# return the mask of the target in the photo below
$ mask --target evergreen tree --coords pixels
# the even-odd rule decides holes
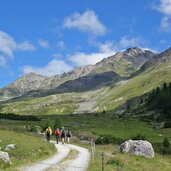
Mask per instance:
[[[167,83],[164,83],[163,86],[163,91],[167,91]]]

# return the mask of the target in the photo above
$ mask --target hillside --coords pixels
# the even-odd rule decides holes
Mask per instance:
[[[36,91],[28,96],[24,96],[20,98],[4,102],[1,102],[0,108],[0,112],[5,113],[11,112],[21,114],[65,114],[69,113],[98,112],[105,110],[108,111],[112,110],[119,106],[120,104],[124,103],[129,99],[140,96],[163,84],[165,82],[170,82],[171,78],[171,50],[169,49],[157,55],[154,55],[151,59],[141,66],[140,70],[133,75],[128,78],[122,78],[117,74],[113,72],[106,72],[109,74],[91,74],[78,78],[74,80],[67,81],[61,84],[56,88],[49,91],[44,91],[44,95],[41,91]],[[82,112],[80,109],[81,105],[83,107]]]
[[[104,105],[108,110],[111,110],[115,108],[119,105],[125,102],[129,99],[142,95],[150,91],[158,86],[161,86],[164,82],[169,83],[171,80],[171,49],[169,48],[164,52],[160,53],[160,54],[155,56],[150,60],[143,65],[137,73],[132,75],[129,80],[116,83],[115,86],[111,87],[103,98],[99,99],[98,104],[98,105],[100,109],[101,111]]]
[[[46,77],[38,75],[34,73],[31,73],[20,78],[15,81],[9,85],[1,89],[0,90],[0,100],[5,100],[24,95],[31,91],[41,92],[53,91],[50,94],[57,92],[64,92],[63,90],[66,89],[66,86],[69,85],[66,92],[73,91],[73,84],[75,89],[81,91],[89,90],[92,88],[96,88],[96,85],[103,82],[106,84],[114,80],[116,81],[119,77],[128,76],[138,70],[144,63],[152,58],[156,54],[148,50],[144,50],[136,47],[134,48],[130,48],[122,52],[119,52],[112,56],[108,57],[104,59],[100,62],[94,65],[90,65],[77,68],[67,73],[61,75],[57,75],[50,77]],[[88,88],[83,87],[88,81]],[[113,76],[109,73],[115,74]],[[70,91],[70,87],[72,87]],[[110,78],[115,77],[117,78]]]

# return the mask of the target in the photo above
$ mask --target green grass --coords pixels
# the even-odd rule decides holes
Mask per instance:
[[[162,142],[165,136],[171,141],[171,129],[160,129],[158,130],[153,128],[151,123],[147,122],[140,121],[136,119],[130,118],[125,119],[117,118],[112,114],[85,114],[81,115],[65,115],[55,116],[57,115],[49,116],[42,116],[44,120],[40,121],[28,122],[4,120],[0,120],[0,129],[12,129],[20,131],[24,131],[24,127],[31,124],[34,125],[42,125],[49,117],[51,120],[55,120],[55,118],[59,118],[62,125],[65,129],[70,128],[74,136],[79,134],[94,138],[100,135],[110,135],[118,138],[125,139],[129,139],[134,136],[140,133],[146,137],[149,142],[153,143],[158,142]],[[155,158],[151,160],[143,157],[138,157],[131,154],[124,154],[120,153],[117,149],[117,145],[96,145],[96,149],[97,153],[95,163],[92,163],[92,159],[90,162],[90,171],[96,171],[101,169],[101,152],[105,152],[105,169],[108,171],[117,170],[117,165],[118,161],[121,166],[120,170],[127,171],[132,170],[138,171],[149,170],[149,169],[158,171],[162,167],[164,171],[169,171],[170,167],[171,158],[169,155],[168,157],[156,154]],[[30,163],[34,159],[29,157],[32,155],[28,155],[31,147],[35,153],[34,149],[38,149],[40,148],[36,143],[41,141],[39,138],[35,137],[35,141],[31,142],[31,145],[27,140],[31,135],[25,135],[22,133],[17,133],[13,134],[13,132],[4,130],[6,136],[3,138],[10,143],[17,142],[16,144],[22,144],[21,149],[16,148],[15,154],[24,155],[22,162],[14,159],[13,163],[15,167],[29,161]],[[90,148],[90,146],[84,145],[86,148]],[[39,157],[33,156],[35,159],[39,159]],[[106,163],[111,160],[110,164]],[[42,142],[42,143],[46,145],[46,142]],[[2,130],[1,130],[0,135],[2,135]],[[3,145],[0,144],[0,146],[5,146]],[[83,145],[79,143],[78,145]],[[36,155],[39,156],[39,153]],[[113,156],[111,155],[116,154]]]
[[[12,161],[12,165],[8,166],[4,165],[1,163],[0,166],[0,170],[12,170],[10,171],[17,169],[19,166],[33,162],[41,160],[50,156],[55,153],[56,149],[55,150],[54,145],[50,144],[38,137],[24,133],[20,133],[13,131],[4,130],[0,130],[0,137],[1,143],[0,141],[0,146],[4,152],[4,150],[6,145],[11,144],[15,144],[16,146],[17,147],[9,151],[8,152],[10,157]]]
[[[72,94],[64,94],[60,95],[52,95],[44,97],[38,98],[27,98],[23,100],[19,101],[9,102],[1,105],[0,108],[0,112],[5,113],[15,113],[24,115],[29,114],[33,115],[48,114],[46,115],[55,114],[64,114],[71,113],[75,110],[76,106],[72,100],[69,100],[68,96],[72,96]]]
[[[140,75],[127,81],[123,84],[117,84],[111,88],[108,89],[105,96],[98,100],[98,102],[97,107],[100,109],[97,111],[103,111],[104,107],[108,109],[109,111],[114,109],[129,99],[135,97],[142,95],[161,85],[165,82],[170,82],[171,80],[171,68],[163,69],[162,69],[163,66],[159,66],[161,67],[161,69],[158,68],[154,69],[151,68],[147,70],[147,71]]]
[[[158,154],[157,153],[153,159],[149,159],[144,157],[136,156],[132,154],[128,153],[120,153],[117,146],[115,145],[96,145],[96,152],[95,159],[94,163],[91,159],[90,164],[88,170],[93,171],[101,171],[102,169],[102,160],[101,153],[103,152],[105,153],[104,157],[105,165],[105,171],[146,171],[144,170],[153,171],[170,171],[171,169],[171,156],[163,156]]]
[[[15,101],[4,103],[0,105],[0,112],[5,113],[14,113],[24,115],[41,115],[62,114],[66,114],[73,113],[78,106],[80,101],[96,99],[97,105],[93,108],[98,110],[96,112],[100,112],[104,110],[109,111],[116,109],[119,105],[130,99],[134,97],[140,96],[163,84],[165,82],[171,82],[171,69],[169,61],[168,63],[163,63],[154,65],[153,67],[149,68],[141,74],[131,79],[124,81],[116,83],[110,87],[104,87],[100,89],[96,90],[79,93],[68,93],[51,95],[43,97],[29,97]]]

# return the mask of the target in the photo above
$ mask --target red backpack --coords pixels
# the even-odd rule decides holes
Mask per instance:
[[[60,132],[61,131],[57,130],[56,129],[55,134],[60,136]]]

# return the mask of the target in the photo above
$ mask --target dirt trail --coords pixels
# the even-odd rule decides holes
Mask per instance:
[[[85,171],[88,166],[88,165],[90,158],[90,154],[88,150],[86,149],[75,145],[67,144],[61,145],[63,144],[55,144],[55,148],[56,147],[58,152],[52,157],[48,159],[42,161],[29,166],[25,166],[20,169],[20,171],[47,171],[45,170],[51,171],[51,170],[53,171],[54,169],[60,171]],[[78,154],[74,159],[70,160],[67,161],[67,157],[71,149],[78,151]],[[61,165],[61,169],[59,166],[60,166],[60,162],[66,159],[66,161]],[[53,141],[52,143],[54,143]]]

